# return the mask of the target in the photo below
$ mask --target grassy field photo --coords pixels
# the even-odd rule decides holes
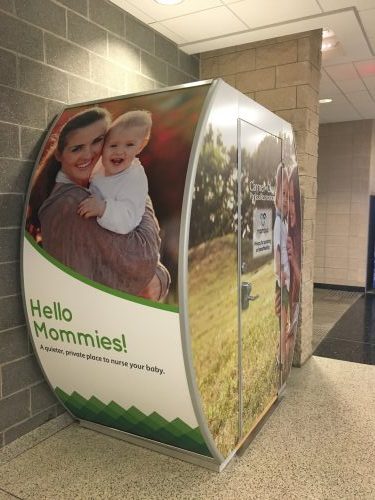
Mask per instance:
[[[199,245],[189,250],[189,310],[193,357],[196,377],[202,400],[203,408],[211,432],[220,451],[226,456],[235,446],[238,440],[238,327],[237,316],[238,312],[237,293],[237,242],[234,235],[227,235]]]
[[[234,448],[240,439],[238,432],[239,427],[238,368],[238,332],[237,251],[237,244],[235,235],[226,235],[192,248],[189,252],[189,302],[190,326],[195,372],[204,410],[210,430],[219,449],[225,456]],[[247,433],[276,394],[278,381],[276,358],[278,350],[278,320],[274,313],[274,279],[273,262],[269,261],[257,271],[242,275],[242,281],[250,281],[253,285],[254,294],[259,294],[259,298],[250,304],[249,308],[242,315],[243,359],[243,400],[244,408],[243,417],[244,425],[242,438]]]

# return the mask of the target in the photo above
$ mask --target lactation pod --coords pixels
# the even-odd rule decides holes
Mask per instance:
[[[291,125],[220,80],[212,80],[68,107],[57,117],[41,150],[30,183],[25,209],[22,249],[22,272],[25,309],[34,349],[47,381],[63,405],[82,425],[217,471],[222,470],[254,431],[277,400],[290,371],[298,323],[301,265],[301,226],[298,175]],[[126,234],[103,222],[133,209],[135,197],[141,208],[141,220]],[[139,201],[137,182],[128,173],[144,174],[148,184],[148,198]],[[152,125],[131,121],[132,114],[151,117]],[[87,197],[99,208],[85,211]],[[115,188],[101,192],[100,185],[113,182]]]

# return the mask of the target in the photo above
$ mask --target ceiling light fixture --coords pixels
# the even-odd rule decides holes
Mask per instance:
[[[338,41],[334,38],[329,38],[324,40],[323,41],[321,47],[322,52],[325,52],[333,49],[338,45]]]
[[[332,102],[332,98],[325,98],[323,99],[319,99],[319,103],[322,104],[328,103]]]
[[[181,3],[185,0],[153,0],[157,3],[163,5],[176,5]]]
[[[334,31],[328,28],[323,28],[322,34],[322,38],[324,39],[328,38],[336,36],[335,35]]]

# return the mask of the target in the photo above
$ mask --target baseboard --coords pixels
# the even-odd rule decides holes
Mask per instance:
[[[360,292],[364,293],[365,291],[365,287],[361,287],[344,285],[340,285],[321,283],[314,283],[314,288],[329,289],[345,291],[356,292]]]

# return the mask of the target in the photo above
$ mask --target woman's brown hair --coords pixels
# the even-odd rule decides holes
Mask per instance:
[[[38,215],[38,211],[43,203],[50,195],[55,185],[57,174],[61,167],[61,163],[56,159],[56,152],[62,153],[66,145],[69,134],[78,129],[86,127],[100,120],[105,120],[109,126],[110,120],[110,114],[106,109],[98,107],[94,107],[83,111],[75,115],[67,121],[61,129],[57,139],[39,165],[35,175],[35,179],[30,194],[29,203],[26,221],[26,230],[36,239],[40,238],[40,223]]]

